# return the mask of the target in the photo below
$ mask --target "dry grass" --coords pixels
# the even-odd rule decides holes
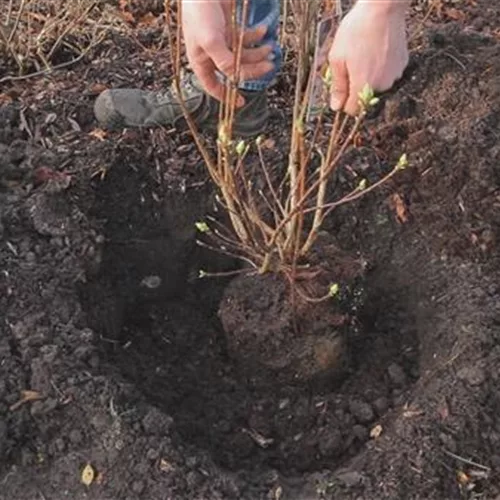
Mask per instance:
[[[103,40],[109,30],[120,22],[117,16],[113,15],[111,7],[101,0],[4,0],[0,9],[0,56],[16,64],[18,76],[34,72],[47,71],[61,64],[67,65],[80,59]]]

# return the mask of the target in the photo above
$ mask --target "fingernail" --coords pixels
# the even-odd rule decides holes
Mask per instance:
[[[332,97],[330,103],[330,107],[331,107],[333,111],[338,111],[341,109],[342,105],[342,103],[340,99],[336,97]]]

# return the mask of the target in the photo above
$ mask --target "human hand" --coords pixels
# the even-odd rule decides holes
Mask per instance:
[[[187,55],[189,61],[196,76],[207,93],[219,101],[223,100],[224,92],[224,85],[217,77],[217,70],[230,79],[235,77],[236,70],[234,53],[232,49],[237,47],[238,40],[233,41],[231,37],[232,31],[230,23],[230,0],[182,0],[182,23]],[[268,58],[272,50],[271,46],[265,45],[254,47],[265,36],[267,27],[261,26],[244,33],[240,67],[240,81],[257,79],[273,69],[273,64]],[[237,102],[238,107],[244,104],[243,96],[239,96]]]
[[[329,53],[329,59],[332,75],[332,90],[330,106],[334,110],[343,110],[352,116],[359,111],[359,99],[358,94],[367,83],[376,91],[381,92],[390,89],[397,80],[401,78],[409,60],[405,18],[408,0],[358,0],[357,3],[341,22]]]

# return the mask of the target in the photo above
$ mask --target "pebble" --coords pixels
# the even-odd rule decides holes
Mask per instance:
[[[63,438],[57,438],[55,441],[55,445],[56,449],[60,452],[62,452],[65,450],[66,446]]]
[[[142,424],[146,433],[159,435],[163,435],[168,433],[173,423],[173,418],[156,408],[152,408],[145,416],[142,420]]]
[[[341,451],[342,441],[342,437],[340,431],[331,431],[325,436],[321,436],[319,443],[319,451],[322,456],[326,457],[334,455]]]
[[[144,491],[145,487],[145,485],[143,481],[137,480],[132,483],[132,488],[133,492],[139,495]]]
[[[69,437],[70,441],[74,444],[76,445],[80,444],[83,440],[83,433],[78,429],[74,429],[70,432]]]
[[[375,417],[374,412],[371,406],[367,403],[360,400],[354,400],[349,403],[349,409],[351,413],[358,422],[364,424],[370,423]]]
[[[389,407],[389,403],[387,398],[385,397],[378,397],[373,403],[373,407],[378,416],[381,416],[386,413]]]
[[[2,419],[1,421],[0,419],[0,455],[4,455],[3,454],[7,446],[7,426],[6,422]]]
[[[391,383],[397,387],[401,387],[405,385],[407,380],[406,374],[402,368],[397,363],[392,363],[388,368],[388,373]]]
[[[457,376],[460,380],[466,381],[468,383],[472,386],[480,385],[486,380],[486,376],[485,371],[481,368],[477,366],[467,366],[462,368],[458,371]]]
[[[363,480],[363,475],[356,471],[343,470],[338,472],[335,476],[337,480],[344,484],[347,487],[352,487],[360,484]]]
[[[158,450],[157,450],[153,448],[149,448],[146,454],[146,458],[151,461],[154,461],[158,459],[160,455]]]
[[[369,433],[367,428],[361,425],[355,425],[352,430],[352,432],[356,439],[357,439],[362,442],[367,441],[369,436]]]

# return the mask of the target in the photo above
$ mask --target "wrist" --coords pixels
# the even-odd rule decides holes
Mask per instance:
[[[372,14],[379,15],[390,15],[394,14],[405,15],[410,5],[410,0],[358,0],[355,5],[355,7],[366,11]]]

